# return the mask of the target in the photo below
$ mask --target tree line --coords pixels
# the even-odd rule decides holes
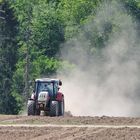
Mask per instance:
[[[85,51],[88,51],[89,55],[94,55],[94,52],[101,49],[105,47],[105,43],[108,39],[111,34],[115,29],[119,30],[119,26],[112,23],[114,22],[106,22],[104,27],[104,31],[101,33],[95,29],[91,32],[82,27],[87,24],[92,20],[94,20],[97,10],[105,0],[37,0],[0,0],[0,80],[0,114],[16,114],[20,113],[23,108],[25,102],[29,93],[29,85],[27,82],[38,77],[55,75],[58,68],[61,69],[61,68],[71,64],[64,63],[61,59],[61,53],[60,51],[63,43],[69,40],[73,39],[74,36],[80,35],[79,38],[88,40],[89,42]],[[140,18],[140,2],[136,0],[123,0],[125,1],[118,0],[132,17],[134,17],[134,22],[138,22],[139,26]],[[105,2],[115,2],[115,0],[108,0]]]

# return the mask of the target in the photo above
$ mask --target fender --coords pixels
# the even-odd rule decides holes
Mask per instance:
[[[33,100],[35,100],[36,96],[35,97],[35,93],[32,93],[30,98],[28,99]]]
[[[60,92],[58,92],[56,98],[57,101],[62,101],[64,97],[64,95]]]

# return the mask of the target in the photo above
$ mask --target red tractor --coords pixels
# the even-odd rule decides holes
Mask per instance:
[[[28,100],[27,109],[27,114],[30,115],[40,115],[41,111],[44,111],[45,114],[51,116],[63,116],[64,114],[65,107],[64,106],[64,96],[59,90],[59,89],[62,84],[61,80],[57,79],[43,78],[39,79],[37,79],[35,80],[34,89],[30,99]]]

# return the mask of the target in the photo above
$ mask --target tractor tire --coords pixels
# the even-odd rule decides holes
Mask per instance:
[[[52,117],[60,115],[59,114],[59,108],[58,101],[51,101],[50,106],[50,116]]]
[[[59,102],[59,116],[64,116],[65,108],[64,98],[63,100]]]
[[[28,101],[27,109],[28,113],[27,111],[28,116],[31,115],[35,115],[35,101],[31,100]]]

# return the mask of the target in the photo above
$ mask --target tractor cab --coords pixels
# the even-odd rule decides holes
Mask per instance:
[[[62,84],[62,82],[60,80],[56,79],[49,79],[43,78],[45,79],[36,79],[35,84],[34,91],[37,98],[39,94],[39,93],[45,91],[47,91],[48,92],[50,97],[55,99],[59,89],[59,86],[63,85]]]

